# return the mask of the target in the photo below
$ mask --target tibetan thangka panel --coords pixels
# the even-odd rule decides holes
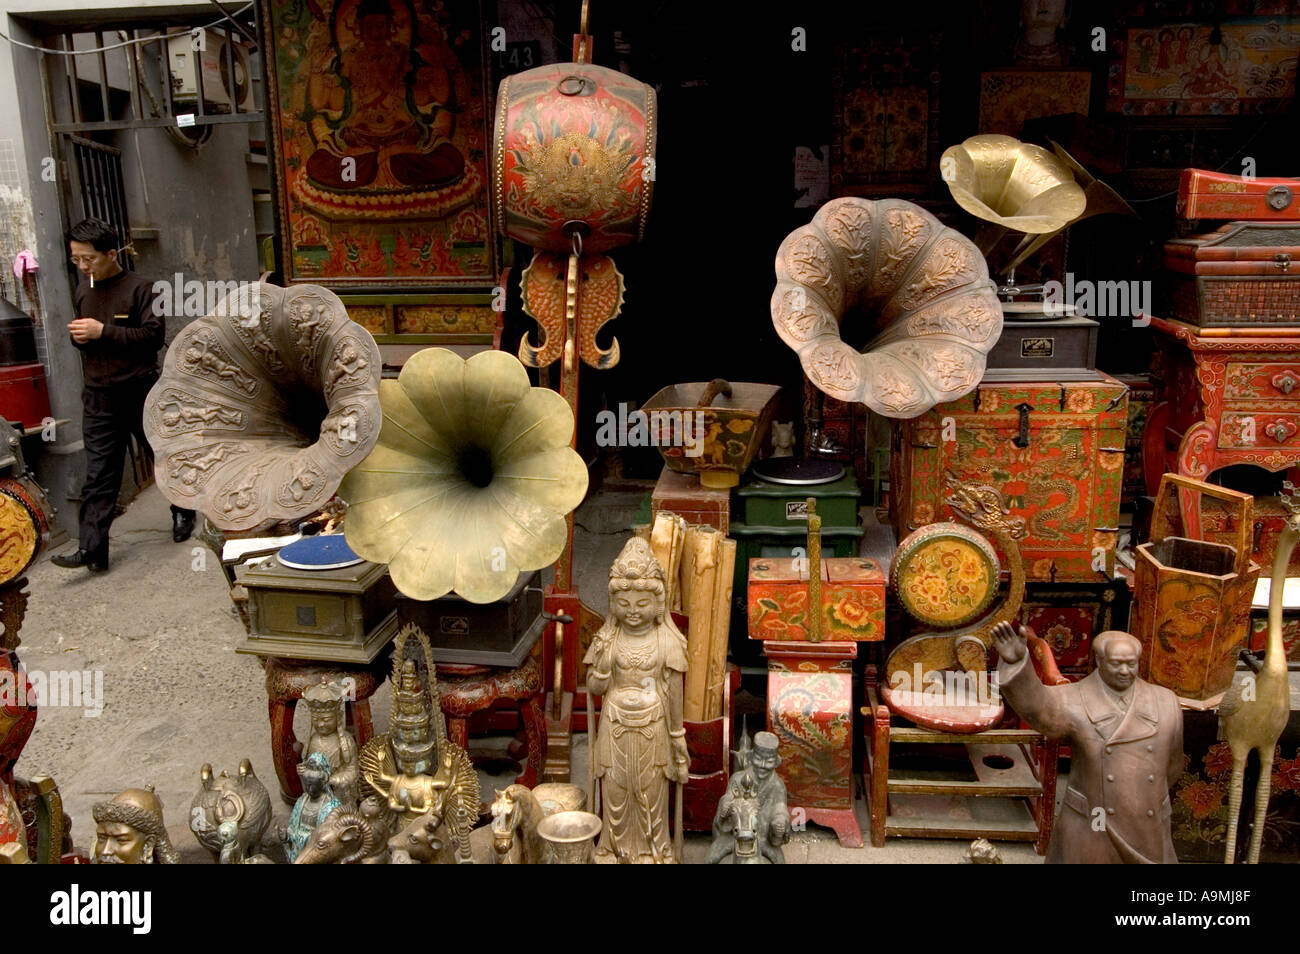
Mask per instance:
[[[262,0],[266,35],[274,44],[267,55],[268,111],[273,142],[279,216],[278,253],[286,282],[305,281],[333,287],[480,285],[496,282],[488,193],[486,80],[479,3],[446,4],[427,0]]]

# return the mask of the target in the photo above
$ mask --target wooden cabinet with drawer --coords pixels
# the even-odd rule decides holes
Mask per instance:
[[[1247,464],[1300,479],[1300,327],[1201,329],[1187,323],[1152,317],[1157,346],[1153,376],[1160,381],[1160,396],[1149,412],[1143,442],[1144,470],[1148,493],[1155,494],[1162,473],[1173,472],[1203,480],[1224,467]],[[1270,567],[1280,521],[1271,498],[1257,497],[1254,560]],[[1228,532],[1216,510],[1183,513],[1184,533],[1189,536],[1213,540]],[[1291,567],[1300,571],[1299,553]]]
[[[1028,580],[1095,582],[1110,579],[1118,530],[1127,419],[1127,388],[1122,382],[1103,374],[1099,380],[1061,383],[983,383],[964,399],[939,405],[922,416],[896,424],[891,465],[893,494],[892,521],[900,539],[923,525],[952,518],[945,501],[947,478],[996,486],[1013,514],[1026,520],[1026,536],[1019,542]]]

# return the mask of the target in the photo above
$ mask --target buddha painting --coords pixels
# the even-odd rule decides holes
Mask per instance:
[[[306,172],[312,182],[327,189],[396,188],[436,188],[451,185],[464,177],[466,165],[463,153],[452,141],[456,122],[458,65],[432,20],[418,21],[411,4],[405,0],[344,0],[334,7],[330,20],[330,43],[320,70],[314,70],[308,84],[308,108],[313,117],[310,127],[318,147],[306,160]],[[421,26],[432,35],[421,35]]]
[[[459,284],[496,275],[489,239],[487,84],[485,30],[476,5],[430,0],[267,0],[273,69],[268,75],[270,113],[283,215],[282,238],[287,279],[360,287],[379,281],[408,285]]]

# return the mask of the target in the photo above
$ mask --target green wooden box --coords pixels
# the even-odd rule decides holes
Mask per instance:
[[[789,528],[797,535],[806,535],[806,498],[816,498],[817,514],[822,516],[823,533],[839,528],[855,528],[858,524],[860,489],[854,474],[850,470],[836,482],[817,485],[783,485],[756,479],[749,480],[735,491],[739,504],[731,509],[736,517],[752,528],[766,527]]]

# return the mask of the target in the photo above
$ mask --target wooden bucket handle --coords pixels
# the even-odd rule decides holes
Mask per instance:
[[[1245,573],[1249,568],[1253,546],[1253,496],[1175,473],[1165,473],[1161,478],[1151,528],[1150,541],[1155,544],[1170,535],[1173,529],[1173,516],[1170,512],[1169,499],[1174,496],[1180,503],[1180,509],[1194,504],[1199,514],[1201,498],[1206,496],[1221,500],[1237,507],[1233,516],[1236,526],[1236,564],[1234,569],[1237,574]],[[1176,488],[1180,492],[1176,495],[1170,492]]]

